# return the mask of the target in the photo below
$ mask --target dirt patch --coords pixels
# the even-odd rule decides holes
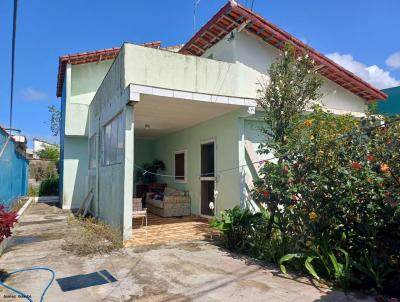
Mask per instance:
[[[266,292],[270,290],[271,288],[267,284],[263,283],[253,280],[240,280],[238,283],[239,286],[244,289],[253,288],[258,290],[262,292]]]
[[[168,291],[164,289],[160,289],[153,286],[144,286],[142,290],[143,291],[142,295],[131,295],[130,298],[129,302],[137,301],[150,302],[172,301],[185,302],[191,301],[193,300],[189,297],[181,294],[176,294],[169,292]]]
[[[213,266],[209,266],[202,263],[184,261],[180,258],[174,254],[169,254],[163,257],[168,257],[168,261],[164,266],[172,272],[182,274],[187,276],[199,274],[220,274],[225,275],[229,273],[222,269]]]
[[[78,256],[82,256],[98,254],[108,254],[123,247],[121,235],[110,226],[92,218],[70,217],[68,220],[68,225],[71,230],[70,232],[66,234],[65,242],[62,246],[63,250],[71,252]]]
[[[16,212],[18,212],[24,205],[29,199],[28,197],[24,197],[22,198],[21,198],[15,203],[14,204],[12,207],[11,211]]]
[[[186,251],[191,252],[202,251],[202,249],[199,243],[195,242],[184,242],[186,243],[182,243],[175,246],[177,249]]]

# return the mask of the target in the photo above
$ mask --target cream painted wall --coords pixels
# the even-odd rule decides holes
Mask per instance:
[[[255,71],[261,74],[266,74],[269,67],[279,55],[279,51],[274,47],[252,34],[244,30],[239,33],[234,30],[234,39],[230,41],[225,38],[206,51],[203,57],[207,57],[213,55],[214,59],[235,63],[246,66]],[[365,101],[361,98],[333,82],[328,79],[324,78],[324,83],[321,89],[324,95],[321,102],[326,108],[338,114],[345,113],[354,113],[359,115],[365,112],[366,108]],[[260,80],[264,78],[260,75],[258,79]]]
[[[247,67],[242,64],[235,64],[187,55],[130,44],[124,44],[124,87],[130,83],[155,87],[215,95],[220,95],[247,98],[256,98],[257,83],[260,74],[256,71]]]

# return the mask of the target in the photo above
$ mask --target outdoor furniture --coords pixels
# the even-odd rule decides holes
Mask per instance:
[[[143,227],[143,222],[145,218],[146,226],[147,228],[147,208],[143,208],[142,205],[142,199],[140,198],[133,198],[132,201],[132,217],[133,219],[138,218],[142,218],[142,224],[141,224]]]
[[[166,187],[163,193],[146,193],[146,206],[151,213],[164,217],[171,217],[190,216],[191,212],[190,198],[188,192],[184,191],[177,190],[169,187]]]

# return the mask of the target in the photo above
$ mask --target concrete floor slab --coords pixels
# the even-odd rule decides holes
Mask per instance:
[[[108,255],[98,255],[90,257],[78,257],[61,249],[66,234],[70,231],[67,219],[70,213],[48,204],[37,203],[32,205],[14,231],[16,237],[21,239],[8,248],[0,259],[0,268],[9,272],[19,269],[34,267],[48,267],[56,271],[56,278],[62,278],[80,274],[87,274],[103,270],[110,272],[118,281],[113,283],[66,292],[62,291],[57,283],[53,283],[44,301],[56,302],[73,301],[242,301],[319,301],[323,302],[336,301],[373,301],[372,298],[317,288],[304,279],[294,280],[281,276],[277,270],[272,267],[264,267],[246,257],[234,255],[210,243],[203,241],[171,242],[167,244],[147,247],[126,248]],[[49,272],[27,272],[8,278],[7,283],[32,296],[34,301],[39,301],[40,293],[50,279]],[[19,298],[5,298],[10,292],[3,288],[0,292],[0,301],[24,301]]]

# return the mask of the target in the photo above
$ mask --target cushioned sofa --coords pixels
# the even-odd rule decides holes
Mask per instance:
[[[164,192],[156,193],[146,193],[146,197],[145,200],[148,211],[152,213],[163,217],[186,216],[191,215],[190,206],[190,198],[188,192],[177,190],[169,187],[165,187]]]

